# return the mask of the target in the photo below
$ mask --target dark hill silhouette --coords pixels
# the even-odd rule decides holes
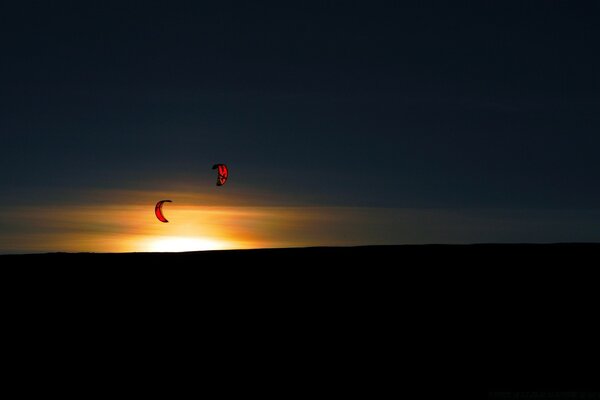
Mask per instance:
[[[53,370],[53,360],[64,358],[65,351],[92,361],[106,359],[111,370],[151,377],[156,383],[141,385],[171,395],[181,380],[195,383],[199,375],[223,388],[237,387],[244,391],[297,391],[312,395],[327,385],[327,393],[349,392],[384,398],[390,387],[407,399],[489,398],[486,385],[504,391],[564,382],[570,374],[585,382],[596,378],[596,372],[578,361],[595,342],[597,277],[593,269],[600,244],[485,244],[477,245],[374,246],[193,252],[185,253],[72,254],[62,253],[0,256],[5,332],[18,355],[15,359],[30,363],[23,352],[48,361],[45,370]],[[80,379],[84,379],[88,370],[82,368]],[[125,355],[134,363],[122,362]]]

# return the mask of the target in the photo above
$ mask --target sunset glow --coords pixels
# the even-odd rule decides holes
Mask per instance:
[[[169,222],[165,223],[158,220],[154,212],[156,200],[162,198],[161,193],[138,191],[95,191],[91,194],[71,194],[69,199],[80,198],[77,203],[46,205],[32,205],[0,210],[0,220],[12,229],[0,234],[0,253],[65,252],[165,252],[318,246],[351,246],[364,244],[466,243],[503,240],[489,228],[501,220],[505,221],[502,228],[507,238],[520,237],[541,242],[559,242],[574,236],[545,234],[548,230],[539,229],[547,221],[567,232],[581,231],[581,239],[594,230],[600,218],[598,212],[563,213],[552,211],[541,213],[493,210],[463,211],[436,209],[417,209],[350,207],[315,207],[259,205],[259,201],[244,199],[247,205],[233,204],[226,206],[219,205],[218,199],[186,192],[171,191],[167,195],[175,200],[164,210]]]
[[[230,248],[227,243],[209,239],[188,237],[167,237],[165,238],[158,238],[149,240],[142,251],[155,252],[180,252],[193,251],[216,250],[221,250]]]
[[[11,234],[0,235],[0,252],[153,252],[174,252],[281,247],[296,247],[322,245],[358,244],[367,230],[360,213],[353,209],[241,205],[217,206],[214,198],[183,192],[172,192],[167,195],[175,200],[164,211],[169,223],[162,222],[157,219],[154,211],[156,198],[161,198],[161,194],[151,192],[95,191],[92,196],[80,195],[84,197],[93,197],[93,201],[87,200],[77,204],[69,204],[13,208],[10,213],[0,212],[2,220],[14,227]],[[344,237],[337,237],[322,226],[336,222],[349,226]]]

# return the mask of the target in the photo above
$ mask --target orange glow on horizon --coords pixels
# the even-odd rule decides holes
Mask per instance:
[[[169,223],[163,223],[155,217],[154,206],[126,205],[103,205],[31,207],[15,210],[7,217],[15,221],[15,227],[18,223],[32,227],[27,230],[5,237],[0,237],[0,249],[14,249],[20,252],[170,252],[233,249],[257,248],[265,246],[264,240],[256,239],[263,235],[256,228],[256,223],[266,216],[258,209],[208,207],[176,204],[175,200],[170,206],[168,213]]]
[[[190,237],[167,237],[165,238],[157,238],[149,239],[145,245],[142,251],[151,252],[180,252],[195,251],[220,250],[231,248],[225,242],[209,239]]]
[[[364,244],[363,235],[374,210],[367,211],[340,207],[318,207],[239,205],[219,206],[205,196],[186,193],[166,193],[159,197],[154,192],[116,192],[109,203],[111,196],[108,192],[96,197],[97,203],[86,199],[83,204],[39,205],[0,210],[0,216],[5,223],[14,229],[8,234],[0,235],[0,252],[168,252],[310,246]],[[155,215],[156,199],[168,198],[173,199],[165,213],[169,223],[160,222]]]

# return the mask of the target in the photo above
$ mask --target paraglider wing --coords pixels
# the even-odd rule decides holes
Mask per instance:
[[[162,200],[158,202],[155,207],[155,214],[158,219],[162,222],[166,223],[169,222],[164,216],[162,212],[162,207],[165,202],[173,202],[170,200]]]
[[[217,164],[213,165],[212,169],[218,169],[218,174],[216,186],[223,186],[227,180],[228,178],[228,169],[226,165],[224,164]]]

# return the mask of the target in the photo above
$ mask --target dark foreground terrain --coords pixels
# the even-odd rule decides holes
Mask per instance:
[[[600,244],[490,245],[445,246],[447,245],[280,249],[149,254],[45,254],[0,256],[0,280],[2,287],[4,349],[13,355],[8,363],[18,378],[24,368],[37,368],[50,378],[43,386],[52,392],[76,383],[89,387],[114,387],[126,382],[144,392],[172,398],[187,393],[231,393],[277,397],[294,394],[309,398],[336,397],[343,393],[363,398],[387,398],[386,393],[402,399],[497,399],[487,391],[534,390],[577,390],[598,379],[597,369],[587,367],[598,360],[598,280],[596,270]],[[67,381],[51,379],[59,361],[72,365]]]

